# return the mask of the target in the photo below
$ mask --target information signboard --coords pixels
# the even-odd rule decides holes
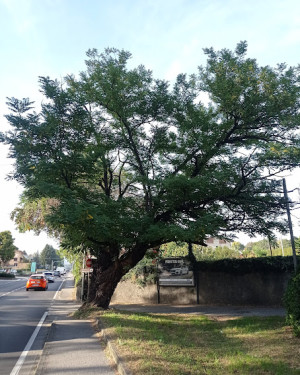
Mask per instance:
[[[36,271],[36,262],[32,262],[31,265],[31,273],[35,273]]]
[[[181,257],[174,257],[170,258],[165,258],[160,260],[158,264],[158,286],[195,286],[195,282],[193,268],[191,263],[188,259]]]

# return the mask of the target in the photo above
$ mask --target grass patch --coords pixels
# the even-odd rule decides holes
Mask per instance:
[[[84,317],[100,318],[107,329],[121,356],[134,375],[222,375],[230,374],[251,375],[273,374],[280,375],[300,375],[300,340],[294,336],[290,328],[285,326],[285,319],[281,317],[260,317],[242,318],[227,320],[215,320],[205,316],[187,315],[167,315],[132,313],[112,310],[104,311],[93,308],[88,310]]]

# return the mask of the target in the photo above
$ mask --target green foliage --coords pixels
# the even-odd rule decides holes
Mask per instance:
[[[15,278],[15,275],[11,273],[4,272],[0,272],[0,278]]]
[[[4,232],[0,232],[0,261],[4,263],[5,263],[13,258],[14,258],[15,250],[17,250],[17,248],[14,244],[14,240],[10,231],[2,231]]]
[[[155,282],[157,277],[157,262],[160,256],[156,251],[153,253],[153,249],[149,249],[146,254],[144,258],[134,267],[127,273],[123,276],[122,280],[129,280],[134,283],[142,287],[146,286],[147,284],[151,284]]]
[[[68,249],[60,248],[59,252],[60,256],[66,258],[72,265],[72,273],[74,277],[75,285],[79,285],[78,284],[81,280],[81,269],[84,268],[83,263],[83,259],[85,258],[85,254],[82,250],[82,248],[77,250],[76,252],[72,252]]]
[[[296,237],[295,242],[295,246],[296,252],[299,256],[300,254],[300,237],[297,239]]]
[[[11,215],[11,219],[15,221],[18,226],[20,232],[25,232],[31,230],[38,234],[42,231],[46,231],[49,236],[57,236],[60,234],[54,231],[50,226],[46,224],[46,216],[50,214],[52,210],[60,204],[57,200],[49,198],[42,198],[31,200],[26,199],[26,194],[21,199],[22,206],[15,208]]]
[[[40,264],[44,267],[48,266],[49,267],[53,265],[55,268],[58,264],[59,267],[61,261],[62,261],[61,257],[59,256],[57,252],[53,247],[53,246],[47,244],[42,251],[39,258]]]
[[[296,273],[290,280],[287,287],[284,297],[284,302],[286,310],[286,317],[287,323],[291,325],[296,336],[300,336],[300,272]]]
[[[21,230],[45,230],[59,236],[63,247],[77,254],[82,248],[97,257],[100,273],[118,263],[119,277],[140,261],[148,249],[170,242],[192,242],[202,246],[207,236],[215,236],[237,230],[268,236],[276,229],[284,231],[286,226],[280,215],[286,210],[279,179],[274,178],[299,165],[300,156],[299,119],[300,95],[299,68],[289,68],[282,64],[273,69],[269,66],[260,67],[255,60],[246,57],[247,42],[240,42],[235,51],[206,49],[207,65],[190,77],[180,74],[172,88],[167,81],[155,79],[152,73],[141,65],[135,68],[129,68],[130,52],[110,48],[101,53],[94,49],[88,51],[85,71],[77,77],[69,75],[62,83],[47,77],[40,77],[40,89],[44,97],[40,112],[34,112],[29,99],[8,98],[8,103],[11,113],[6,117],[13,130],[0,135],[0,140],[10,146],[10,157],[15,158],[15,168],[11,176],[25,187],[25,191],[21,205],[13,215]],[[198,100],[204,92],[210,96],[210,105],[204,105]]]
[[[256,272],[260,273],[269,272],[276,272],[280,273],[285,272],[289,273],[293,271],[293,257],[288,257],[274,256],[272,257],[255,258],[233,259],[226,259],[214,260],[198,261],[197,266],[199,271],[222,272],[241,274],[248,273]]]
[[[165,258],[170,257],[183,257],[188,255],[188,244],[186,243],[181,242],[181,243],[170,242],[170,243],[165,244],[160,247],[160,251],[161,257]]]

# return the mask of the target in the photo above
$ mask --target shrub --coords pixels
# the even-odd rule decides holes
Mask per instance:
[[[15,276],[15,275],[11,273],[1,272],[0,273],[0,277],[3,278],[14,278]]]
[[[300,272],[296,273],[290,280],[287,287],[284,297],[284,304],[287,311],[286,322],[291,325],[296,336],[300,337]]]
[[[197,267],[199,271],[222,272],[236,274],[243,274],[256,272],[261,273],[270,272],[279,273],[283,273],[287,272],[289,273],[293,271],[293,257],[287,257],[278,256],[274,257],[251,258],[233,259],[229,259],[211,260],[201,261],[197,262]]]

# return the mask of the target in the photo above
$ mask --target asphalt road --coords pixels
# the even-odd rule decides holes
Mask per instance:
[[[57,278],[55,282],[49,284],[47,291],[33,291],[35,290],[26,291],[25,287],[27,278],[17,278],[14,280],[0,280],[0,375],[5,375],[30,374],[35,363],[41,352],[45,339],[46,329],[43,325],[39,331],[37,337],[31,342],[32,335],[37,331],[37,327],[43,317],[45,318],[56,294],[56,292],[61,286],[62,280]],[[25,356],[24,352],[31,343],[29,355]]]

